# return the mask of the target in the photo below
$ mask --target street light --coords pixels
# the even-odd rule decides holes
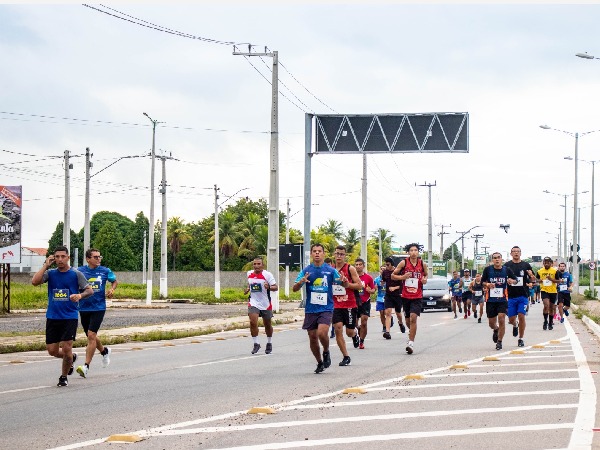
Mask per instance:
[[[564,197],[564,211],[564,219],[563,242],[563,257],[566,263],[567,257],[567,198],[570,194],[561,194],[553,192],[546,190],[542,191],[547,194],[558,195]]]
[[[582,133],[575,132],[575,133],[553,128],[547,125],[540,125],[540,129],[558,131],[575,138],[574,161],[574,205],[573,228],[573,265],[574,269],[573,273],[575,292],[578,293],[579,285],[579,267],[577,263],[578,255],[578,249],[577,251],[578,241],[577,229],[578,221],[577,215],[578,199],[577,194],[578,184],[578,142],[580,135],[581,137],[593,133],[599,130],[594,130]]]
[[[583,53],[576,53],[575,57],[576,56],[580,58],[587,59],[600,59],[592,55],[590,55],[586,52]]]
[[[554,222],[559,224],[558,241],[558,247],[557,254],[559,257],[566,258],[566,253],[565,255],[561,255],[561,251],[562,245],[561,246],[562,228],[562,222],[549,219],[550,218],[545,218],[546,221]]]

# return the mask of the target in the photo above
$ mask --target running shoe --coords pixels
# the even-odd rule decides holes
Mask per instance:
[[[563,322],[564,324],[564,318],[563,316],[560,320],[561,325]]]
[[[496,350],[502,350],[502,341],[497,341],[496,346]]]
[[[409,354],[409,355],[413,353],[413,348],[414,344],[413,341],[409,341],[407,344],[406,349],[407,354]]]
[[[546,321],[544,321],[543,326],[543,330],[547,330],[548,326],[548,322]]]
[[[498,341],[498,329],[494,329],[496,330],[493,330],[493,338],[492,338],[494,343],[497,343]]]
[[[266,346],[265,352],[266,354],[270,354],[272,351],[272,343],[267,343]]]
[[[570,314],[568,309],[563,309],[565,315],[568,316],[570,315],[568,314]]]
[[[102,355],[102,367],[105,368],[110,364],[110,356],[112,352],[110,348],[106,347],[105,346],[106,354]]]
[[[454,318],[455,319],[457,319],[457,315],[455,313]]]
[[[517,337],[519,332],[518,327],[518,325],[514,325],[516,326],[513,326],[513,337]]]
[[[350,366],[351,364],[351,358],[348,356],[344,356],[343,360],[339,363],[339,366]]]
[[[553,330],[553,323],[549,323],[548,326],[548,330]]]
[[[335,336],[335,331],[333,327],[331,329],[330,338],[334,338]]]
[[[463,307],[459,306],[459,313],[462,313],[462,308]]]
[[[255,354],[259,351],[261,347],[260,344],[256,343],[254,343],[253,347],[253,351],[252,349],[251,354]]]
[[[475,309],[474,314],[474,318],[477,318],[477,312]]]
[[[352,337],[354,348],[358,348],[360,344],[360,339],[358,333],[357,333]]]
[[[470,308],[467,312],[468,316],[472,315],[471,314],[471,312]]]
[[[316,374],[322,373],[325,369],[324,364],[323,362],[318,362],[317,366],[314,372]]]
[[[464,318],[465,319],[467,319],[467,314],[465,311]]]
[[[383,333],[383,337],[388,340],[392,338],[391,337],[390,333],[386,331],[386,332]]]
[[[394,319],[392,315],[391,319],[391,323],[390,328],[394,326]]]
[[[76,370],[79,375],[84,378],[86,378],[89,369],[87,365],[82,365],[84,366],[78,366]]]
[[[365,348],[364,345],[364,339],[361,339],[359,345],[359,349],[363,349]]]
[[[385,333],[386,332],[385,325],[382,329],[382,333]]]
[[[72,374],[74,371],[74,363],[75,363],[77,359],[77,355],[78,354],[74,353],[72,355],[72,364],[68,372],[68,375],[72,375]],[[65,385],[66,387],[66,384]]]
[[[326,368],[330,367],[331,363],[331,360],[330,353],[328,350],[327,352],[323,352],[323,362],[324,368]]]
[[[523,339],[518,339],[518,347],[524,347],[524,343]]]
[[[481,318],[478,318],[478,323],[481,323]]]
[[[60,376],[57,385],[59,387],[64,387],[68,386],[68,381],[67,376]]]
[[[404,324],[400,324],[400,329],[401,333],[405,333],[406,331],[406,326],[405,328]]]

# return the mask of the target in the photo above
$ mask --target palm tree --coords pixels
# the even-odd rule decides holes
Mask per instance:
[[[219,245],[220,251],[223,257],[228,258],[236,254],[237,254],[239,246],[238,244],[239,234],[237,230],[237,215],[227,210],[219,215],[219,236],[220,240]],[[215,242],[214,230],[210,238],[211,242]]]
[[[239,223],[237,229],[239,233],[243,238],[239,246],[238,252],[238,256],[248,258],[249,260],[257,256],[257,247],[259,244],[257,241],[257,237],[262,227],[265,226],[263,217],[262,219],[259,214],[251,212],[246,216],[244,217],[241,223]]]
[[[360,241],[361,236],[359,230],[353,228],[349,229],[343,239],[345,244],[347,253],[350,254],[353,252],[354,248]]]
[[[392,247],[392,241],[395,236],[389,232],[391,231],[384,229],[380,228],[373,232],[370,240],[371,245],[379,252],[379,243],[381,239],[381,243],[382,257],[384,258],[393,254]]]
[[[190,237],[187,225],[178,217],[173,217],[167,221],[167,241],[170,249],[173,255],[173,270],[175,270],[176,264],[176,257],[181,249],[181,245],[189,241]]]
[[[337,240],[341,239],[343,235],[342,227],[341,223],[333,219],[328,219],[325,224],[318,226],[318,231],[333,236]]]

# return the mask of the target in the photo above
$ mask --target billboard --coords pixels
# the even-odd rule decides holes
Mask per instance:
[[[21,263],[21,226],[22,204],[22,186],[0,186],[0,264]]]
[[[435,276],[440,276],[447,277],[447,263],[444,261],[438,261],[434,260],[432,261],[433,265],[432,270],[432,275]]]

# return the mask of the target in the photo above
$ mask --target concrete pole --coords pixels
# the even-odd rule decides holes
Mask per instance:
[[[594,190],[595,176],[595,161],[591,161],[592,167],[592,175],[591,198],[592,196],[591,205],[591,251],[590,262],[593,262],[595,265],[594,252],[594,219],[595,221],[594,212],[595,194]],[[590,295],[595,298],[594,294],[595,280],[595,271],[592,269],[589,270],[590,286]]]
[[[575,133],[575,150],[574,163],[575,167],[574,182],[574,205],[573,228],[573,264],[574,292],[579,294],[579,274],[578,253],[578,245],[579,241],[578,228],[578,143],[579,133]]]
[[[78,268],[79,266],[78,260],[79,258],[79,248],[74,248],[73,253],[73,268]]]
[[[364,261],[365,270],[367,270],[367,203],[367,154],[363,152],[363,161],[362,192],[362,210],[361,233],[361,257]]]
[[[89,147],[88,147],[85,154],[86,158],[85,183],[85,207],[84,230],[84,235],[83,252],[87,251],[91,247],[90,242],[90,177],[90,170],[93,164],[90,162],[91,155]]]
[[[454,257],[455,259],[454,250],[454,244],[455,243],[451,244],[451,256],[452,266],[451,271],[453,272],[455,269],[455,264]]]
[[[289,223],[290,217],[290,204],[289,199],[287,199],[286,204],[286,244],[290,243]],[[289,265],[286,264],[285,269],[285,295],[288,299],[289,297]]]
[[[162,176],[160,193],[162,197],[162,208],[161,231],[161,265],[159,289],[159,294],[161,299],[165,299],[168,297],[167,266],[168,253],[167,252],[167,212],[166,183],[166,156],[164,155],[160,157],[162,164]]]
[[[464,242],[464,233],[461,237],[462,258],[461,259],[461,269],[463,269],[464,271],[465,265],[465,261]]]
[[[143,279],[142,284],[146,284],[147,281],[146,276],[147,260],[146,262],[147,254],[147,230],[144,230],[143,241],[143,247],[142,251],[143,255],[143,265],[142,270],[143,274]]]
[[[218,209],[218,199],[219,199],[217,186],[215,183],[214,188],[214,202],[215,214],[214,222],[215,226],[214,231],[214,255],[215,269],[214,290],[214,294],[215,298],[220,299],[220,239],[219,232]]]
[[[558,255],[564,258],[565,255],[561,255],[562,244],[561,239],[562,241],[562,222],[559,222],[558,244]]]
[[[305,168],[304,191],[304,255],[303,259],[305,268],[310,264],[311,226],[311,180],[312,136],[313,130],[312,123],[313,115],[306,112],[305,117]]]
[[[63,232],[63,244],[68,248],[70,253],[70,170],[71,166],[70,161],[70,154],[69,150],[65,150],[64,153],[65,179],[64,209]]]
[[[379,229],[379,253],[379,257],[378,262],[379,260],[378,271],[381,266],[382,266],[383,262],[382,257],[382,231],[383,230]]]
[[[155,138],[157,121],[152,119],[146,114],[146,113],[142,113],[150,119],[153,125],[151,156],[151,169],[150,192],[150,211],[149,220],[148,243],[148,263],[146,289],[146,305],[150,305],[152,299],[153,277],[154,230],[154,201],[155,165]]]
[[[423,187],[428,187],[428,266],[432,268],[433,256],[433,250],[432,245],[433,247],[432,239],[433,231],[432,218],[431,195],[431,188],[437,185],[436,181],[433,184],[424,182],[426,183],[418,186]]]
[[[568,244],[567,235],[567,195],[564,195],[564,219],[563,240],[563,257],[566,264],[568,261],[568,257],[567,242]]]

